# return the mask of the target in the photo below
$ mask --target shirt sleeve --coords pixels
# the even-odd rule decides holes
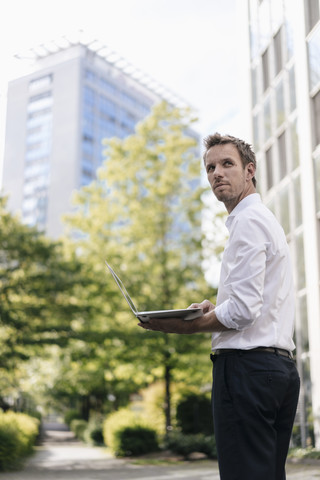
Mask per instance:
[[[224,263],[225,273],[222,286],[225,300],[215,308],[215,312],[218,319],[222,324],[228,328],[235,329],[240,331],[248,328],[254,324],[261,314],[263,303],[264,284],[267,258],[268,244],[268,235],[262,222],[257,219],[248,219],[243,216],[235,220],[227,247],[224,253]]]

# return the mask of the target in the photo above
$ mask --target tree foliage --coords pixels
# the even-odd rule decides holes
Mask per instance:
[[[85,308],[78,293],[80,284],[83,289],[83,284],[87,280],[81,277],[81,263],[74,254],[66,256],[60,243],[51,241],[35,229],[24,225],[7,211],[5,198],[0,197],[0,372],[1,396],[11,395],[14,390],[18,388],[21,377],[20,363],[43,353],[44,346],[54,344],[65,346],[77,333],[74,327],[75,323],[85,321],[90,306]]]
[[[88,304],[94,303],[101,313],[92,318],[91,328],[101,335],[93,343],[89,357],[91,363],[93,352],[105,370],[105,379],[116,388],[144,385],[162,376],[164,366],[167,377],[167,389],[173,373],[175,380],[191,380],[206,383],[209,379],[209,364],[205,365],[204,360],[210,349],[210,341],[208,335],[186,336],[168,335],[141,331],[105,267],[105,259],[110,263],[122,279],[139,310],[182,308],[213,294],[205,282],[202,267],[202,245],[201,218],[203,190],[200,185],[200,161],[196,140],[191,130],[193,121],[190,111],[171,107],[164,102],[155,107],[151,115],[138,125],[135,134],[122,140],[114,138],[105,142],[105,162],[99,170],[96,181],[80,190],[74,197],[76,211],[66,217],[70,239],[86,264],[87,274],[92,280],[92,290],[84,293]]]
[[[75,211],[66,217],[68,234],[62,243],[51,241],[35,229],[27,227],[7,212],[5,199],[0,198],[0,377],[1,397],[11,396],[24,385],[61,402],[81,408],[84,418],[88,417],[90,409],[110,409],[126,405],[131,394],[159,379],[165,380],[167,426],[170,422],[171,383],[202,387],[210,382],[210,364],[207,360],[210,347],[210,335],[181,336],[142,331],[105,267],[106,259],[119,274],[140,310],[181,308],[207,297],[212,298],[214,293],[205,282],[202,267],[203,237],[201,229],[203,202],[200,181],[200,160],[196,138],[191,129],[193,122],[191,112],[163,103],[155,107],[151,115],[138,125],[135,134],[122,140],[114,138],[105,142],[105,161],[98,172],[97,180],[75,194]]]

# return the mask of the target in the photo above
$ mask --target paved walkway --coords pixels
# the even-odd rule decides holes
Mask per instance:
[[[102,448],[89,447],[76,440],[70,432],[57,430],[55,425],[47,425],[52,430],[47,430],[44,444],[38,448],[35,454],[26,463],[24,469],[18,472],[12,472],[0,473],[0,480],[136,480],[219,480],[217,461],[196,462],[174,465],[139,465],[126,459],[116,459],[112,457]],[[290,463],[287,468],[287,480],[320,480],[320,465],[306,465]]]

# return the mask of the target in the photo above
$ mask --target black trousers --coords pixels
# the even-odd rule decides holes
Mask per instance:
[[[220,473],[221,480],[286,480],[285,465],[299,395],[300,381],[294,361],[276,353],[236,351],[212,356],[213,364],[213,379],[212,398],[214,425]]]

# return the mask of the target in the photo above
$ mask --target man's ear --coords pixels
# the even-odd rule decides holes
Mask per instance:
[[[254,165],[251,161],[248,165],[247,163],[247,178],[249,181],[253,179],[252,178],[255,176],[256,170]]]

